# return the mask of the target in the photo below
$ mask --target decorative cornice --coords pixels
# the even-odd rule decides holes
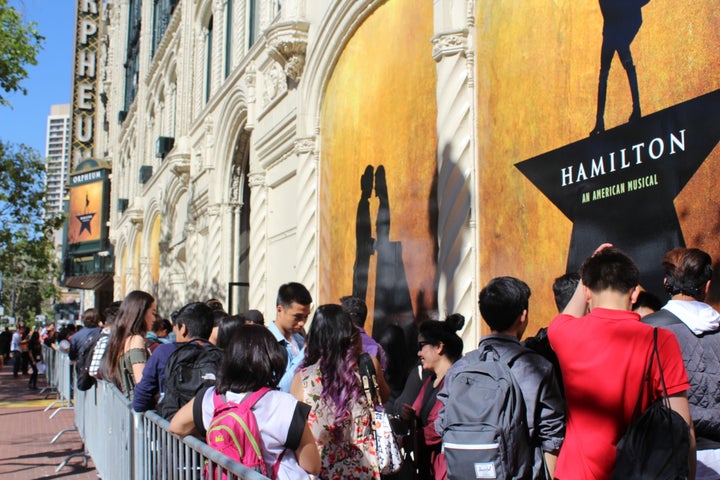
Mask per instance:
[[[266,40],[270,53],[283,67],[286,75],[295,82],[299,81],[305,65],[305,56],[307,48],[307,42],[309,26],[309,22],[303,21],[291,21],[276,24],[269,28],[266,34]]]
[[[468,29],[464,29],[459,31],[443,33],[432,38],[433,48],[432,54],[435,61],[440,61],[442,57],[454,55],[465,52],[468,47],[467,43],[468,35]]]

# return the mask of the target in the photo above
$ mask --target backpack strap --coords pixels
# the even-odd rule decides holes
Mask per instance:
[[[278,474],[281,462],[284,456],[287,449],[283,449],[283,450],[277,458],[272,470],[272,479],[276,479],[278,476]]]
[[[493,346],[491,342],[487,341],[489,339],[481,339],[481,340],[478,346],[482,352],[482,358],[491,353],[493,353],[510,368],[511,368],[518,359],[524,355],[534,351],[510,339],[500,337],[496,337],[491,340],[500,342],[507,347],[507,351],[501,354],[499,350]]]
[[[235,405],[241,405],[246,409],[251,409],[257,402],[262,397],[271,390],[269,387],[261,387],[261,388],[245,396],[239,403],[228,401],[225,394],[219,394],[216,389],[213,393],[213,402],[215,415],[222,410],[226,408],[231,408]]]

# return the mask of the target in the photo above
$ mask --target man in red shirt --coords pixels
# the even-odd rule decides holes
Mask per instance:
[[[567,307],[550,324],[548,334],[551,346],[558,356],[565,388],[567,407],[567,421],[566,434],[554,474],[559,480],[609,479],[615,466],[616,445],[631,421],[641,384],[653,348],[653,328],[640,322],[640,315],[629,310],[638,293],[639,270],[633,261],[620,251],[605,243],[581,266],[581,282]],[[695,464],[695,440],[686,392],[690,388],[678,343],[671,331],[658,330],[658,348],[671,407],[683,417],[690,427],[690,478],[694,478]],[[643,410],[662,395],[659,373],[655,362],[652,373],[653,385],[652,398],[642,405]]]

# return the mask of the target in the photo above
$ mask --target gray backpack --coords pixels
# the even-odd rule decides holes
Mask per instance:
[[[509,368],[517,358],[526,352],[524,348],[508,359],[502,359],[496,349],[481,342],[479,349],[471,352],[453,366],[446,376],[444,387],[437,397],[444,404],[435,427],[443,439],[443,448],[447,464],[448,480],[489,479],[532,479],[534,453],[530,440],[525,407],[521,390]]]

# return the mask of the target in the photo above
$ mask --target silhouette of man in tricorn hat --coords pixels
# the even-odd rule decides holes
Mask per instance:
[[[641,113],[637,75],[630,48],[632,42],[640,28],[642,21],[641,8],[650,0],[600,0],[599,4],[604,21],[603,30],[603,39],[600,58],[600,69],[598,85],[596,123],[590,135],[596,135],[605,131],[604,120],[604,115],[609,71],[614,54],[616,51],[627,74],[633,105],[632,112],[629,118],[629,123],[641,119]]]

